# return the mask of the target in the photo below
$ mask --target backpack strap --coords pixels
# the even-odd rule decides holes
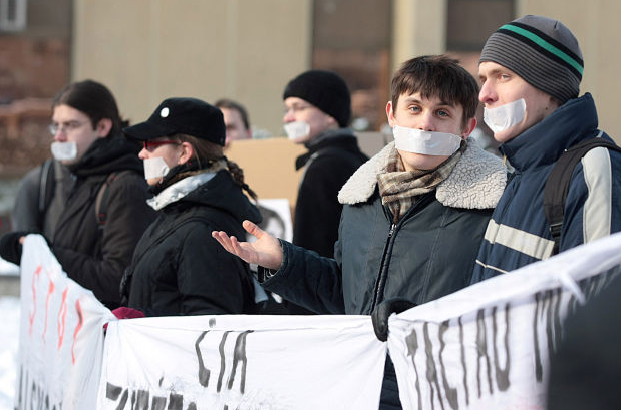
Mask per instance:
[[[95,214],[99,229],[103,229],[106,222],[107,206],[108,187],[116,178],[118,174],[114,172],[108,175],[108,176],[100,188],[97,195],[95,205]]]
[[[38,201],[39,221],[43,221],[45,213],[51,202],[55,192],[55,169],[53,165],[54,161],[51,159],[47,159],[42,165],[40,175],[39,190]]]
[[[593,148],[602,146],[616,151],[621,152],[621,148],[613,142],[600,137],[603,133],[601,130],[598,136],[585,140],[575,145],[564,151],[554,166],[545,184],[543,200],[544,210],[547,220],[550,226],[549,231],[554,241],[554,245],[552,255],[558,254],[559,250],[560,240],[564,219],[564,208],[574,168],[581,160],[586,153]]]

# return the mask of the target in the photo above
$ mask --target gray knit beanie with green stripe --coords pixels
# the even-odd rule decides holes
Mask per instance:
[[[582,54],[577,40],[571,31],[560,21],[540,16],[528,15],[504,25],[491,35],[482,51],[479,63],[486,61],[495,62],[515,72],[530,84],[555,98],[562,104],[568,100],[578,96],[584,66]]]

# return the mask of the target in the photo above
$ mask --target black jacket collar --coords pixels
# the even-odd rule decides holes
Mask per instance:
[[[296,171],[305,166],[313,154],[320,150],[324,149],[328,147],[337,149],[352,150],[357,149],[357,140],[350,128],[340,128],[335,130],[327,130],[320,134],[315,138],[309,141],[304,144],[308,151],[305,153],[298,156],[295,163]]]

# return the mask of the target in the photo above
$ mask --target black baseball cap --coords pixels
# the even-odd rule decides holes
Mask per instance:
[[[210,141],[220,145],[225,146],[226,128],[221,110],[200,99],[187,97],[167,98],[158,106],[146,121],[127,127],[123,128],[124,134],[131,139],[143,141],[181,133]]]

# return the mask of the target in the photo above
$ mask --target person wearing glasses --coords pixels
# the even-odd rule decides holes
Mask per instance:
[[[289,139],[298,144],[303,144],[308,150],[297,158],[295,164],[296,170],[303,169],[304,174],[299,186],[295,208],[293,240],[294,244],[316,252],[323,257],[333,257],[334,245],[338,236],[338,229],[342,207],[337,198],[338,192],[348,179],[368,158],[359,148],[356,137],[348,126],[351,119],[351,102],[350,93],[344,80],[335,72],[324,70],[308,70],[291,79],[286,86],[283,93],[285,112],[283,117],[284,127]]]
[[[256,196],[244,181],[243,170],[224,156],[226,129],[222,112],[217,108],[201,100],[193,98],[170,98],[163,101],[146,121],[122,129],[128,139],[140,142],[143,148],[138,155],[144,164],[145,178],[154,197],[147,202],[158,214],[157,218],[147,229],[136,247],[131,264],[124,274],[121,290],[125,306],[142,312],[147,316],[159,316],[251,313],[255,305],[254,282],[248,264],[223,250],[210,233],[214,230],[229,230],[235,235],[244,235],[242,220],[261,221],[261,214],[244,193],[256,200]]]
[[[115,99],[106,86],[91,79],[68,84],[54,97],[52,105],[53,113],[50,129],[54,137],[51,147],[53,156],[70,172],[73,183],[63,208],[58,217],[53,234],[46,237],[55,256],[68,276],[82,286],[93,291],[94,295],[108,308],[113,309],[120,306],[119,286],[123,271],[129,264],[136,244],[144,231],[156,215],[146,203],[149,196],[144,178],[142,165],[136,156],[137,147],[122,136],[121,129],[126,124],[120,117]],[[15,263],[20,263],[22,237],[29,233],[43,233],[39,230],[13,232],[4,236],[0,242],[0,253],[5,259]]]
[[[332,258],[334,254],[334,245],[338,237],[338,230],[342,207],[337,198],[338,192],[348,179],[368,158],[359,148],[357,139],[349,125],[351,118],[351,97],[346,83],[336,72],[315,69],[303,72],[288,82],[283,93],[285,110],[283,118],[285,133],[295,143],[304,145],[307,151],[296,158],[295,169],[304,171],[297,193],[294,213],[293,244],[316,252],[321,256]],[[290,301],[285,301],[289,314],[312,314],[309,310],[300,307]]]

